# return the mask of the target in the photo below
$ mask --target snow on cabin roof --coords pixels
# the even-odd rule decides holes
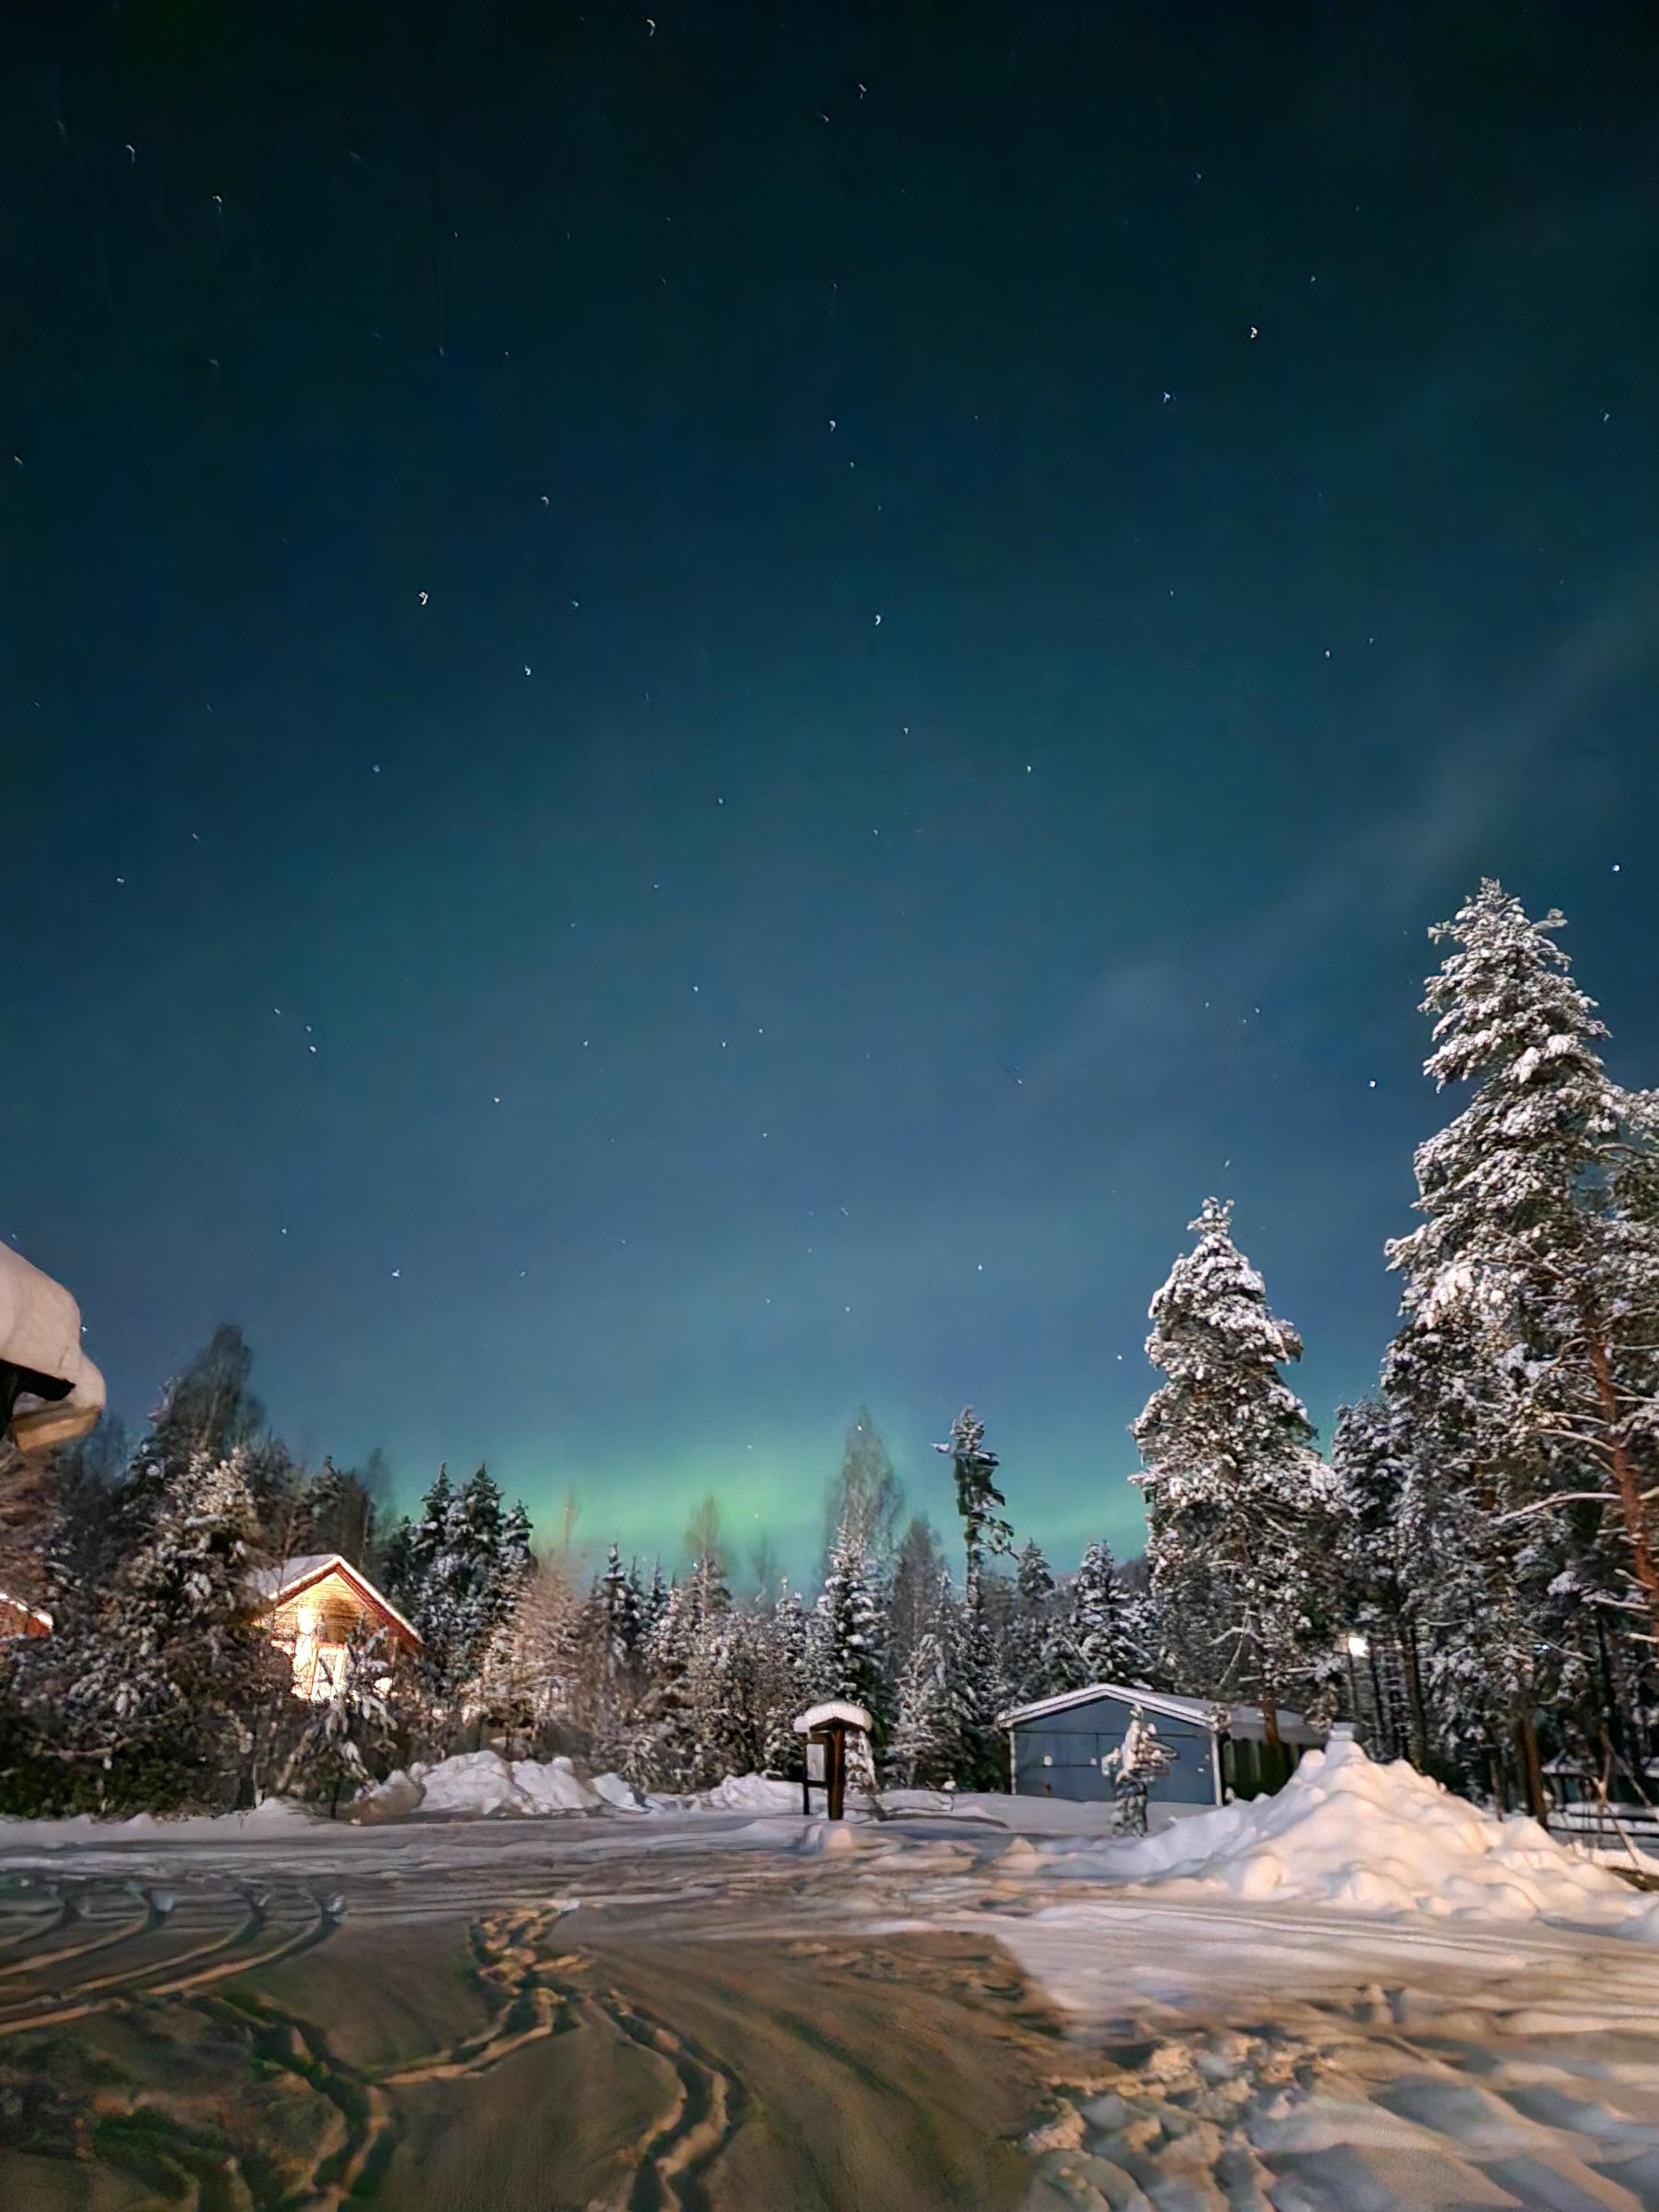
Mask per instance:
[[[246,1577],[248,1589],[276,1602],[291,1589],[302,1584],[335,1563],[338,1554],[295,1555],[278,1565],[253,1570]]]
[[[1103,1698],[1139,1705],[1151,1712],[1185,1720],[1218,1734],[1222,1729],[1235,1737],[1256,1741],[1263,1735],[1265,1723],[1259,1705],[1198,1698],[1133,1686],[1097,1684],[1012,1710],[999,1717],[998,1726],[1011,1727]],[[1307,1723],[1300,1714],[1281,1708],[1278,1717],[1279,1735],[1284,1741],[1305,1747],[1322,1746],[1327,1732]]]
[[[246,1587],[267,1607],[274,1607],[332,1571],[338,1573],[367,1601],[406,1633],[416,1645],[423,1642],[418,1632],[364,1575],[341,1554],[295,1555],[277,1565],[252,1571],[246,1577]]]
[[[0,1245],[0,1334],[3,1334],[5,1357],[10,1363],[63,1381],[75,1381],[82,1363],[80,1310],[70,1292],[9,1246]]]
[[[793,1731],[805,1735],[831,1722],[838,1721],[868,1733],[872,1729],[872,1717],[866,1710],[856,1705],[841,1700],[830,1700],[814,1705],[793,1719],[792,1725]]]

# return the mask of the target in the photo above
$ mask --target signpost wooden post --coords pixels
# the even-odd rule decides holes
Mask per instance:
[[[850,1735],[868,1736],[873,1723],[867,1710],[842,1700],[831,1700],[812,1707],[793,1720],[793,1729],[805,1739],[803,1813],[811,1813],[811,1793],[815,1786],[824,1790],[828,1817],[836,1821],[843,1818]]]

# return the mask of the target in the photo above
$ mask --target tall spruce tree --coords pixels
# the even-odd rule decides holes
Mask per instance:
[[[1626,1092],[1609,1078],[1597,1048],[1608,1033],[1553,939],[1565,918],[1553,910],[1537,921],[1491,878],[1454,918],[1430,933],[1455,948],[1428,982],[1425,1009],[1437,1018],[1426,1072],[1438,1086],[1474,1085],[1465,1109],[1416,1154],[1420,1226],[1389,1247],[1389,1263],[1401,1274],[1403,1327],[1395,1351],[1424,1362],[1431,1388],[1455,1355],[1482,1511],[1537,1518],[1540,1570],[1553,1552],[1572,1556],[1609,1540],[1621,1558],[1627,1600],[1659,1638],[1659,1125],[1652,1097]]]
[[[986,1559],[992,1555],[1012,1553],[1013,1530],[1002,1511],[1006,1501],[994,1480],[1000,1460],[984,1443],[985,1427],[969,1407],[964,1407],[953,1423],[949,1441],[933,1448],[951,1461],[955,1479],[957,1513],[962,1523],[966,1565],[966,1589],[970,1607],[976,1604],[979,1583]]]
[[[1441,1747],[1471,1764],[1481,1742],[1495,1765],[1510,1749],[1533,1808],[1543,1804],[1535,1710],[1582,1703],[1623,1617],[1650,1638],[1659,1631],[1659,1147],[1653,1100],[1613,1084],[1597,1049],[1607,1031],[1554,940],[1564,918],[1553,911],[1537,921],[1491,879],[1432,938],[1454,947],[1428,983],[1425,1010],[1437,1018],[1427,1073],[1438,1086],[1474,1085],[1463,1110],[1416,1153],[1420,1226],[1389,1248],[1402,1281],[1401,1323],[1383,1368],[1382,1401],[1407,1444],[1400,1520],[1408,1531],[1407,1608],[1424,1646],[1431,1718]]]
[[[1268,1311],[1261,1278],[1232,1243],[1230,1206],[1211,1198],[1191,1226],[1198,1243],[1179,1259],[1152,1303],[1147,1357],[1167,1377],[1133,1425],[1149,1499],[1149,1555],[1154,1588],[1164,1608],[1167,1643],[1182,1687],[1202,1695],[1255,1697],[1261,1704],[1268,1744],[1279,1748],[1278,1707],[1291,1692],[1325,1686],[1334,1671],[1331,1559],[1339,1500],[1304,1407],[1278,1372],[1303,1349],[1297,1331]]]

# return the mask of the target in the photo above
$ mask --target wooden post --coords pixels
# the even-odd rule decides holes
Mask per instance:
[[[827,1817],[836,1821],[843,1818],[848,1763],[847,1741],[853,1729],[867,1733],[872,1719],[865,1709],[841,1700],[830,1700],[798,1717],[792,1724],[796,1732],[805,1737],[805,1778],[802,1809],[811,1814],[811,1791],[816,1783],[825,1789]]]

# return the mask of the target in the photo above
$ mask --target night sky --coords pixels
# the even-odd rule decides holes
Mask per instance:
[[[574,1486],[588,1539],[671,1552],[699,1493],[805,1567],[843,1426],[868,1401],[917,1500],[947,1517],[946,1467],[927,1449],[971,1399],[1002,1456],[1013,1520],[1066,1560],[1095,1533],[1133,1548],[1146,1304],[1212,1190],[1309,1345],[1298,1382],[1320,1423],[1372,1377],[1396,1303],[1380,1248],[1409,1223],[1411,1146],[1446,1114],[1419,1076],[1426,927],[1491,872],[1535,908],[1559,902],[1625,1080],[1659,1082],[1659,30],[1639,8],[863,1],[126,4],[9,9],[0,64],[0,647],[6,828],[0,1231],[76,1290],[116,1404],[131,1418],[223,1316],[246,1327],[272,1418],[301,1452],[389,1453],[404,1494],[481,1459],[545,1522]]]

